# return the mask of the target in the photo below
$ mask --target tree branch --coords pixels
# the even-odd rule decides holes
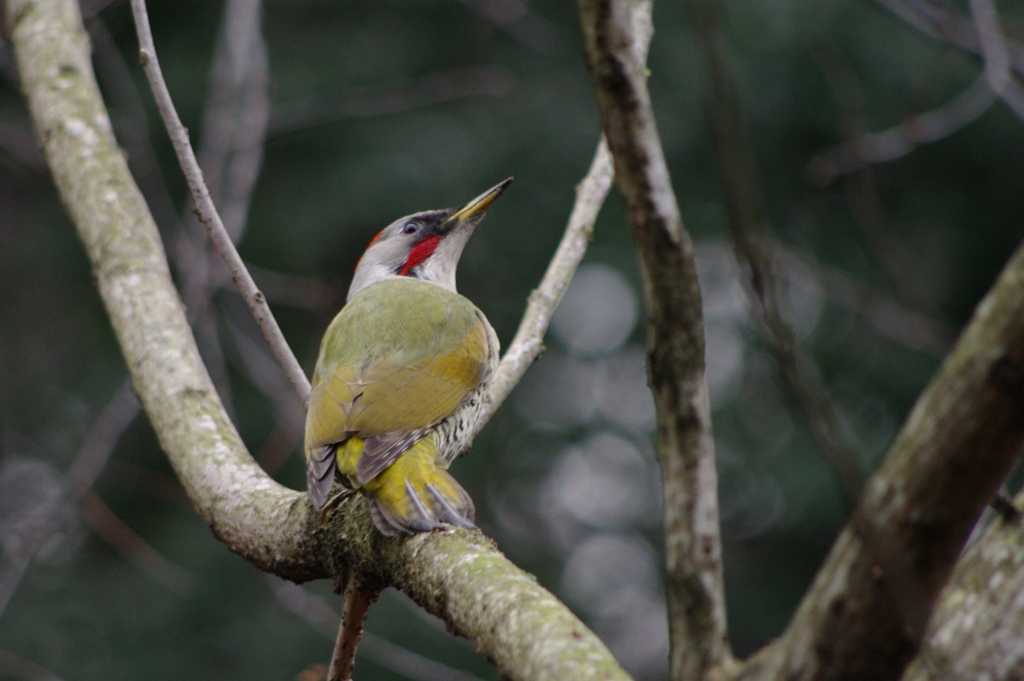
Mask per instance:
[[[305,494],[289,490],[270,479],[250,457],[223,409],[198,354],[172,281],[157,230],[113,137],[89,61],[89,51],[76,0],[12,0],[5,3],[24,90],[46,158],[62,198],[93,265],[95,278],[138,394],[162,446],[198,513],[222,542],[260,568],[296,582],[329,577],[342,584],[350,570],[398,587],[460,635],[467,637],[510,679],[537,680],[576,678],[628,679],[605,647],[563,604],[510,562],[481,533],[459,530],[422,534],[408,538],[386,538],[374,529],[362,497],[345,499],[324,525]]]
[[[268,54],[261,28],[262,4],[259,0],[229,0],[225,5],[208,87],[207,101],[203,112],[202,141],[198,156],[199,166],[210,179],[208,185],[212,199],[219,208],[227,232],[235,244],[239,243],[243,235],[253,192],[261,167],[270,112]]]
[[[658,417],[658,453],[663,469],[670,637],[670,663],[672,678],[678,681],[700,680],[731,657],[727,646],[717,499],[717,482],[704,361],[702,305],[693,257],[693,243],[683,226],[651,108],[643,62],[633,47],[632,33],[650,32],[650,2],[629,3],[622,0],[579,0],[587,57],[607,138],[614,160],[617,187],[624,198],[641,260],[648,317],[649,371]]]
[[[828,185],[840,176],[849,174],[874,164],[893,161],[905,156],[918,146],[938,141],[960,130],[976,120],[987,111],[995,101],[995,97],[983,76],[975,80],[970,87],[949,101],[934,109],[905,118],[899,125],[878,132],[862,134],[841,144],[837,147],[819,152],[808,162],[807,173],[811,181],[821,186]]]
[[[992,0],[970,0],[969,5],[974,20],[983,57],[986,80],[994,93],[998,95],[1017,117],[1024,121],[1024,88],[1016,81],[1011,69],[1010,53],[1001,29],[997,12]]]
[[[978,56],[983,56],[983,48],[977,27],[955,10],[923,0],[874,0],[875,4],[884,8],[929,37],[954,45],[960,49]],[[1016,44],[1008,45],[1010,63],[1014,72],[1024,78],[1024,48]]]
[[[952,346],[956,338],[956,330],[941,319],[906,307],[878,288],[839,269],[828,265],[775,241],[771,247],[776,261],[780,267],[781,278],[786,279],[789,271],[810,272],[821,289],[823,297],[830,302],[843,307],[863,320],[878,334],[912,349],[940,357],[944,356]]]
[[[194,575],[165,558],[151,546],[114,513],[90,486],[82,491],[80,496],[79,505],[83,519],[95,533],[138,570],[164,588],[183,596],[193,591],[198,581]]]
[[[207,230],[215,248],[224,260],[235,282],[250,308],[275,356],[285,371],[296,393],[305,406],[310,392],[309,381],[287,344],[263,296],[245,267],[216,209],[189,141],[188,132],[181,123],[161,72],[149,24],[145,0],[132,0],[131,4],[140,46],[140,59],[154,94],[159,111],[167,129],[196,205],[196,215]]]
[[[606,141],[602,136],[587,174],[577,187],[577,196],[563,236],[539,286],[531,294],[518,330],[493,376],[478,419],[474,425],[471,441],[489,421],[543,350],[543,338],[550,324],[552,315],[580,264],[592,237],[594,225],[611,185],[614,172]]]
[[[267,136],[273,138],[311,130],[345,120],[387,115],[411,111],[439,104],[468,98],[483,97],[499,98],[507,96],[516,89],[516,75],[505,67],[478,66],[465,69],[457,69],[428,74],[406,84],[349,90],[312,101],[283,104],[273,112]]]
[[[854,508],[864,481],[864,474],[812,360],[801,350],[780,305],[771,249],[761,237],[763,210],[755,157],[749,145],[741,119],[735,80],[726,58],[722,35],[718,25],[716,0],[690,0],[689,4],[698,38],[710,71],[709,116],[711,120],[715,146],[737,258],[748,269],[749,279],[745,288],[764,338],[778,365],[783,382],[807,429],[813,437],[841,492],[847,511]]]
[[[19,585],[36,552],[63,522],[62,512],[65,502],[79,505],[107,464],[111,455],[122,435],[140,413],[140,407],[131,390],[130,382],[126,380],[96,418],[74,460],[64,476],[63,485],[66,498],[59,497],[39,514],[22,538],[16,550],[12,551],[7,569],[0,573],[0,618]]]
[[[1018,494],[1006,516],[997,516],[979,540],[973,544],[960,561],[931,618],[921,653],[909,667],[903,677],[904,681],[940,681],[944,679],[988,679],[992,681],[1012,681],[1024,677],[1024,650],[1021,646],[1020,633],[1024,627],[1024,608],[1019,595],[1024,592],[1024,526],[1021,521],[1019,508],[1024,501],[1024,494]]]
[[[379,586],[366,584],[360,577],[354,577],[349,579],[345,588],[342,613],[335,646],[326,681],[350,681],[357,647],[363,635],[365,621],[370,607],[378,598],[380,591]]]
[[[493,377],[478,420],[474,425],[473,438],[480,432],[543,350],[543,340],[554,312],[580,264],[592,237],[595,222],[614,179],[614,169],[606,138],[602,135],[588,172],[576,188],[576,199],[562,238],[540,284],[532,293],[520,324]],[[632,47],[641,63],[645,63],[653,30],[640,30],[631,35]]]
[[[472,674],[453,668],[400,646],[370,632],[365,632],[359,650],[361,657],[372,660],[376,664],[410,681],[482,681]],[[326,638],[334,640],[337,633],[339,617],[333,612],[324,599],[309,592],[302,587],[267,575],[266,580],[280,605],[301,618],[313,629]],[[324,666],[323,673],[328,671]]]
[[[853,520],[843,531],[783,637],[756,657],[740,676],[745,679],[773,679],[784,673],[787,679],[896,679],[918,650],[925,622],[939,592],[947,580],[976,521],[1017,458],[1024,443],[1024,246],[1018,249],[976,311],[957,344],[919,400],[890,448],[885,462],[869,482]]]

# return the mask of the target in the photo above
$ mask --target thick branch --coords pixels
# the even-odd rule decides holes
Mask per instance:
[[[5,4],[23,86],[48,163],[64,202],[91,259],[97,283],[132,376],[133,385],[176,472],[195,507],[214,532],[229,548],[265,570],[296,581],[330,577],[340,583],[351,569],[401,589],[430,612],[447,622],[451,630],[470,639],[509,679],[628,678],[602,643],[530,576],[515,567],[478,532],[431,533],[409,538],[385,538],[374,530],[362,497],[348,498],[324,525],[304,494],[284,488],[268,477],[249,456],[223,409],[198,354],[170,276],[156,227],[118,149],[89,64],[89,52],[76,0],[16,0]]]
[[[307,510],[301,495],[274,483],[249,457],[233,425],[229,422],[200,359],[171,279],[157,229],[116,143],[89,63],[89,49],[75,2],[69,0],[21,1],[6,3],[24,89],[47,160],[60,194],[92,261],[95,278],[132,376],[134,387],[171,462],[201,516],[226,543],[261,566],[298,579],[327,576],[318,558],[301,545]]]
[[[609,146],[613,154],[617,185],[625,200],[641,259],[648,316],[649,370],[658,416],[658,452],[663,468],[672,678],[678,681],[704,678],[718,665],[728,659],[717,502],[717,484],[707,388],[705,380],[703,324],[700,292],[693,260],[693,244],[683,226],[651,109],[643,62],[632,48],[631,32],[650,30],[649,2],[628,3],[622,0],[579,0],[587,55]]]
[[[1024,493],[1020,493],[1011,505],[1003,508],[981,537],[965,554],[946,588],[930,622],[921,653],[907,669],[904,681],[940,681],[946,679],[988,679],[992,681],[1012,681],[1024,677],[1024,649],[1020,633],[1024,627],[1024,604],[1019,596],[1024,590],[1024,524],[1019,509],[1024,501]]]
[[[759,655],[746,669],[743,678],[773,679],[784,673],[786,679],[895,679],[917,652],[924,623],[939,592],[947,580],[977,519],[1017,458],[1024,443],[1024,247],[1020,247],[976,310],[973,318],[939,372],[919,399],[891,447],[882,468],[870,479],[852,523],[844,530],[782,639]]]

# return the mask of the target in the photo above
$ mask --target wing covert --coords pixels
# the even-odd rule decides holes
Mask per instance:
[[[422,431],[452,415],[485,378],[490,350],[487,329],[476,308],[464,297],[422,282],[398,292],[408,305],[385,305],[376,310],[359,299],[365,294],[395,281],[374,285],[353,299],[337,317],[325,335],[314,379],[306,425],[306,450],[339,442],[354,436],[369,440],[357,466],[362,478],[364,471],[376,473],[387,467],[412,444],[407,435]],[[373,324],[375,338],[368,338],[367,325]]]

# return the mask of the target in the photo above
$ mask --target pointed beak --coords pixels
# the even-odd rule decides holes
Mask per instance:
[[[451,227],[468,222],[475,224],[481,220],[489,207],[503,192],[512,182],[514,178],[510,177],[477,197],[449,217],[447,222]]]

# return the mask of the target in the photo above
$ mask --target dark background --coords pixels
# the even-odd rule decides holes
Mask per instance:
[[[114,402],[127,374],[82,252],[36,149],[9,47],[0,45],[0,577],[0,623],[0,678],[28,678],[29,661],[67,679],[290,678],[329,658],[339,601],[325,582],[296,587],[257,571],[218,542],[190,508],[144,417]],[[402,214],[463,203],[509,175],[516,178],[467,247],[459,272],[459,290],[479,304],[507,344],[556,244],[600,133],[574,2],[506,0],[270,0],[263,5],[273,114],[241,248],[306,371],[312,368],[319,336],[340,305],[356,260],[373,233]],[[723,19],[765,200],[766,232],[775,240],[785,302],[801,347],[813,359],[866,470],[874,468],[905,415],[1023,232],[1023,124],[999,103],[947,137],[892,161],[823,185],[811,161],[852,131],[883,131],[956,98],[980,75],[980,60],[926,38],[867,0],[761,0],[725,3]],[[597,224],[594,242],[548,338],[548,350],[453,471],[476,499],[479,525],[508,555],[569,604],[640,679],[663,679],[667,668],[658,471],[652,454],[653,410],[643,373],[644,335],[638,269],[621,203],[613,192]],[[753,323],[731,246],[705,107],[706,69],[683,3],[658,1],[649,63],[653,104],[685,222],[695,241],[705,301],[709,374],[719,466],[730,631],[737,654],[747,654],[780,633],[845,518],[840,490],[779,382],[777,367]],[[236,293],[214,285],[207,314],[193,301],[201,345],[244,440],[265,467],[294,489],[304,486],[295,404]],[[194,241],[184,185],[133,54],[137,48],[127,3],[85,3],[100,78],[121,141],[172,250]],[[389,590],[372,611],[355,673],[361,679],[498,678],[488,663],[399,594]],[[149,3],[156,43],[172,94],[195,142],[203,143],[202,119],[223,3],[161,0]],[[129,414],[91,496],[77,506],[61,490],[61,479],[105,414]],[[40,512],[59,519],[19,581],[18,548]],[[1012,37],[1024,18],[1020,4],[1003,2],[1003,22]],[[177,257],[178,282],[194,281],[202,257]]]

